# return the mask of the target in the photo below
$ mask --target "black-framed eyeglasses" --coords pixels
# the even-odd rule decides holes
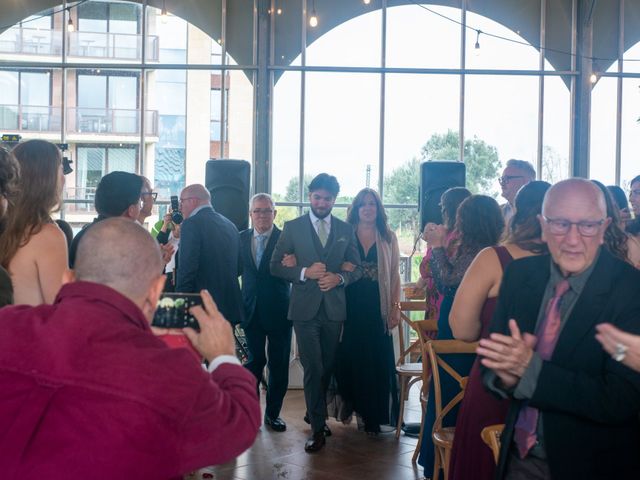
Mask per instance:
[[[566,235],[571,229],[572,225],[576,225],[577,229],[581,236],[587,237],[591,237],[598,234],[601,226],[605,223],[606,219],[602,219],[597,221],[589,221],[571,222],[565,219],[551,219],[544,216],[543,217],[549,228],[549,232],[554,235]]]
[[[269,215],[273,214],[274,210],[269,208],[261,209],[257,208],[252,210],[252,214],[257,215]]]
[[[148,192],[142,192],[141,195],[142,196],[150,195],[153,198],[154,202],[157,198],[158,194],[157,192],[150,191]]]
[[[499,184],[503,186],[509,183],[511,180],[519,178],[525,178],[524,176],[518,175],[513,176],[505,175],[498,178]]]

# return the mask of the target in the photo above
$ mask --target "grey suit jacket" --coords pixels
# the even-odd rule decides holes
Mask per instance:
[[[286,223],[274,250],[270,265],[271,273],[292,283],[292,289],[288,317],[291,321],[309,321],[315,317],[323,301],[325,310],[330,319],[334,321],[344,321],[346,317],[346,304],[344,286],[359,279],[362,274],[354,229],[351,225],[332,216],[330,235],[324,248],[322,246],[308,214],[304,215]],[[316,280],[309,279],[301,282],[300,277],[302,268],[311,266],[315,262],[325,263],[327,271],[341,274],[345,281],[344,285],[336,287],[327,292],[321,291]],[[284,254],[295,254],[297,262],[296,267],[285,267],[280,264]],[[341,264],[346,261],[356,265],[354,272],[341,271]]]

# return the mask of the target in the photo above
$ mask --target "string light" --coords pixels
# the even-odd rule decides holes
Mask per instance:
[[[312,0],[312,13],[309,19],[309,23],[310,27],[315,28],[318,24],[318,20],[315,9],[315,0]]]
[[[168,19],[168,15],[166,7],[165,0],[163,0],[163,6],[161,12],[161,19],[162,23],[167,23]]]
[[[369,5],[371,2],[371,0],[363,0],[363,2],[365,5]]]
[[[596,74],[594,73],[593,72],[590,76],[590,81],[593,85],[594,84],[597,82],[598,78]]]
[[[75,26],[71,17],[70,17],[67,24],[67,28],[68,32],[74,32],[75,30]]]
[[[281,2],[283,0],[280,0],[280,2],[277,1],[279,0],[276,0],[276,11],[277,15],[281,15],[282,13]],[[280,3],[280,5],[278,4]]]
[[[481,30],[477,30],[477,35],[475,44],[475,48],[476,54],[479,54],[480,49],[480,45],[479,41],[480,35],[482,32]]]

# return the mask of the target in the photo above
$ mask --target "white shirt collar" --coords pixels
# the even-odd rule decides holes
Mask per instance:
[[[316,225],[318,220],[323,220],[329,227],[331,224],[331,217],[332,217],[331,213],[327,215],[324,219],[320,219],[313,213],[311,209],[310,209],[308,213],[311,221],[315,228]]]
[[[205,205],[201,205],[197,207],[193,210],[189,216],[189,218],[194,216],[200,211],[204,209],[209,208],[213,209],[214,208],[210,205],[206,204]]]
[[[272,227],[270,229],[263,233],[262,234],[258,233],[256,229],[254,227],[253,232],[253,237],[256,238],[260,235],[263,235],[267,237],[265,238],[269,238],[271,235],[273,231],[273,224]]]

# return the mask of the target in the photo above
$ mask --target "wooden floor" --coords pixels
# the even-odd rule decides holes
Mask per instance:
[[[303,420],[305,410],[302,390],[289,390],[281,416],[287,423],[287,431],[280,433],[273,432],[263,425],[253,446],[233,462],[212,468],[204,469],[193,476],[184,478],[196,479],[209,478],[220,480],[240,479],[245,480],[359,480],[371,479],[390,480],[422,480],[422,468],[412,465],[411,460],[417,440],[403,435],[397,441],[394,432],[371,437],[357,430],[355,419],[349,426],[333,421],[327,422],[333,433],[322,452],[307,454],[304,450],[304,442],[310,434],[310,428]],[[405,417],[407,422],[420,421],[420,409],[417,397],[420,385],[414,385]],[[264,392],[261,399],[264,404]]]

